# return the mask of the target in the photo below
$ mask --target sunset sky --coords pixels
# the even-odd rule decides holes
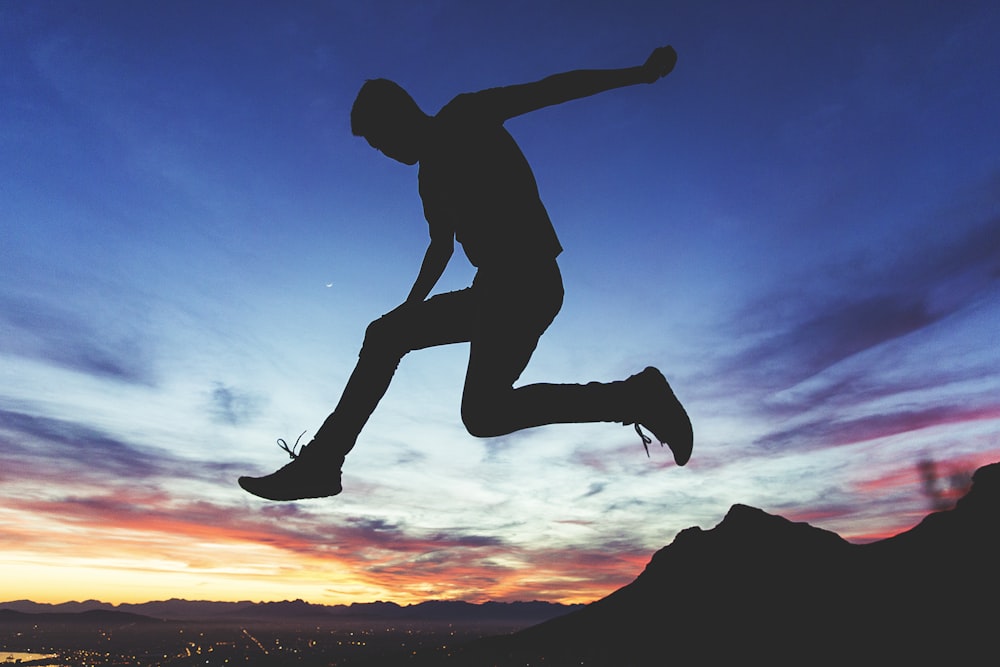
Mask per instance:
[[[931,507],[916,465],[932,459],[945,478],[1000,459],[1000,21],[996,2],[707,1],[169,2],[0,2],[0,600],[139,602],[166,598],[411,603],[427,599],[592,601],[633,580],[653,554],[687,526],[715,526],[735,502],[868,541],[912,527]],[[549,426],[485,441],[466,434],[458,416],[467,345],[410,354],[345,466],[343,495],[285,505],[258,500],[236,486],[238,475],[267,473],[288,462],[275,439],[309,438],[333,407],[353,366],[367,324],[405,299],[427,243],[414,168],[387,159],[349,132],[349,106],[366,78],[396,79],[431,114],[460,92],[530,81],[567,69],[631,67],[668,42],[680,55],[675,72],[657,84],[627,88],[516,118],[506,124],[529,159],[565,251],[560,259],[567,291],[564,309],[544,337],[521,382],[617,380],[653,364],[664,370],[695,423],[695,456],[681,469],[660,446],[647,458],[634,431],[615,424]],[[474,270],[457,252],[437,291],[467,286]]]

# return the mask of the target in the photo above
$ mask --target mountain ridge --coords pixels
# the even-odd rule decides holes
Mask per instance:
[[[735,664],[757,659],[772,664],[900,664],[904,662],[954,664],[995,650],[992,638],[1000,622],[1000,500],[1000,462],[976,470],[970,491],[950,510],[931,513],[912,528],[890,538],[866,544],[851,544],[835,533],[743,505],[734,505],[719,524],[708,531],[694,526],[679,532],[673,542],[655,553],[641,574],[632,582],[584,608],[509,635],[478,640],[453,656],[425,656],[421,665],[603,665],[618,667],[662,665],[672,661],[687,665]]]
[[[98,613],[132,615],[157,620],[185,621],[194,620],[212,620],[219,621],[252,619],[331,619],[363,620],[376,619],[425,621],[504,621],[536,623],[582,608],[583,604],[569,605],[539,601],[489,602],[479,603],[435,600],[406,605],[381,601],[343,605],[324,605],[306,602],[301,599],[271,602],[219,602],[173,598],[168,600],[133,603],[112,604],[96,600],[74,601],[53,604],[21,600],[0,602],[0,610],[29,616],[66,619],[75,615],[81,617]]]

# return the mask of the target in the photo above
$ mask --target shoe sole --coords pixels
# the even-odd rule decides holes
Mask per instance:
[[[249,493],[260,498],[273,501],[292,501],[319,498],[330,497],[337,495],[342,492],[342,485],[337,485],[334,491],[334,487],[327,487],[321,490],[309,491],[302,493],[298,492],[294,493],[277,493],[266,488],[266,484],[261,485],[260,478],[243,476],[238,479],[239,486]]]

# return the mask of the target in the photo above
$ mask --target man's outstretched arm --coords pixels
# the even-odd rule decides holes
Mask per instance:
[[[536,82],[486,90],[476,94],[489,111],[504,119],[511,118],[541,108],[592,95],[616,88],[643,83],[653,83],[671,72],[676,64],[677,54],[671,45],[654,49],[643,65],[625,68],[597,70],[577,70],[553,75]]]

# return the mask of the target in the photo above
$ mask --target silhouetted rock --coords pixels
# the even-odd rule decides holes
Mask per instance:
[[[585,665],[744,664],[752,661],[770,664],[931,664],[996,655],[990,642],[1000,622],[1000,463],[977,470],[971,491],[951,510],[928,515],[918,526],[892,538],[866,545],[852,545],[833,533],[735,504],[721,523],[710,531],[692,527],[679,533],[672,544],[658,551],[636,581],[579,611],[511,635],[479,641],[452,658],[427,655],[425,664],[470,665]]]

